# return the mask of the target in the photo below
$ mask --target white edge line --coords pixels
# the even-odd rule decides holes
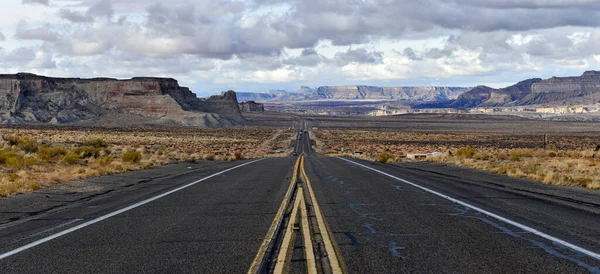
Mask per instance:
[[[552,236],[530,227],[511,220],[472,205],[461,201],[446,195],[411,182],[365,165],[340,157],[335,157],[343,160],[379,173],[400,181],[418,188],[451,201],[472,209],[496,219],[514,226],[537,235],[546,239],[570,248],[600,261],[600,254],[594,252],[570,243]]]
[[[91,220],[60,232],[38,240],[28,244],[2,254],[0,254],[0,260],[1,260],[31,248],[49,241],[75,231],[93,224],[130,210],[163,197],[198,183],[219,175],[246,165],[248,165],[265,159],[259,159],[253,161],[238,165],[222,171],[213,174],[193,182],[161,194],[126,207]]]

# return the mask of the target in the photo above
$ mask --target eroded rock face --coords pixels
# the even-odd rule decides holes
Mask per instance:
[[[504,106],[508,106],[515,105],[520,100],[532,93],[532,85],[543,80],[539,78],[534,78],[532,79],[525,80],[511,86],[499,89],[495,89],[487,86],[478,86],[460,95],[456,100],[452,102],[446,107],[457,108],[489,107]]]
[[[246,102],[243,102],[239,103],[239,107],[242,112],[264,112],[264,104],[258,103],[257,103],[254,101],[250,101]]]
[[[584,105],[600,103],[600,71],[585,71],[581,77],[554,77],[544,80],[537,78],[525,80],[506,88],[496,89],[485,86],[478,86],[460,95],[457,99],[446,104],[440,105],[435,107],[465,108],[486,107],[506,107],[536,105],[559,106]]]
[[[542,81],[533,85],[532,89],[534,93],[541,93],[564,92],[580,92],[591,91],[595,92],[600,91],[600,71],[586,71],[579,77],[554,77]]]
[[[8,75],[0,75],[0,111],[3,123],[25,123],[30,122],[53,123],[75,123],[86,120],[93,120],[99,123],[105,122],[103,117],[113,117],[117,114],[142,116],[150,123],[161,123],[200,126],[215,126],[233,124],[244,120],[237,105],[235,93],[224,96],[214,96],[208,99],[200,99],[187,88],[179,86],[176,80],[168,78],[135,78],[124,80],[105,78],[82,79],[78,78],[54,78],[23,73]],[[125,118],[123,124],[128,122]]]

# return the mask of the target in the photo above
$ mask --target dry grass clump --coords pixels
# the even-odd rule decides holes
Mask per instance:
[[[19,128],[0,128],[0,134],[3,138],[0,142],[0,197],[32,190],[48,185],[94,176],[110,174],[179,162],[202,160],[219,160],[232,161],[250,158],[273,156],[283,156],[290,151],[290,141],[295,131],[272,128],[194,129],[190,128],[170,129],[115,129],[111,130],[91,128],[81,129],[41,129]]]
[[[142,157],[142,153],[133,149],[130,149],[123,153],[122,157],[122,161],[125,162],[137,163],[141,161]]]
[[[383,152],[379,154],[376,161],[379,162],[383,163],[387,163],[391,158],[392,160],[392,155],[386,152]]]
[[[464,148],[461,148],[456,151],[456,156],[462,158],[472,158],[477,152],[478,151],[474,148],[468,147]]]
[[[381,162],[414,161],[403,157],[408,153],[419,153],[442,152],[441,156],[425,160],[484,170],[513,177],[532,179],[543,183],[557,185],[580,186],[592,189],[600,189],[600,144],[600,136],[559,136],[551,137],[547,149],[543,149],[543,140],[540,136],[506,135],[495,133],[451,134],[402,132],[351,130],[336,130],[320,129],[311,132],[317,144],[316,150],[324,154],[352,156],[352,152],[359,151],[363,153],[360,158]]]

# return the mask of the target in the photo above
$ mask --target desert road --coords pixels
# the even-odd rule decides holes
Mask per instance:
[[[129,189],[78,201],[66,206],[0,226],[0,273],[265,273],[269,272],[314,273],[600,273],[600,193],[583,189],[551,187],[470,170],[431,164],[382,164],[352,159],[318,156],[311,151],[309,133],[298,132],[297,157],[275,158],[226,162],[169,176],[158,177],[149,182]],[[171,166],[154,169],[167,172]]]

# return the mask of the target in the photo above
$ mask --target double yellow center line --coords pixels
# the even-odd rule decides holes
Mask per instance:
[[[329,273],[345,273],[343,263],[340,255],[320,209],[310,182],[304,168],[304,156],[300,156],[295,164],[291,182],[277,213],[268,231],[248,272],[249,273],[287,273],[289,270],[295,234],[294,230],[301,230],[303,238],[307,273],[314,273],[324,272]],[[325,254],[320,258],[315,258],[315,247],[313,243],[315,239],[312,235],[318,233],[322,239],[322,244],[325,248]],[[318,231],[312,231],[315,225],[311,226],[307,203],[311,203]],[[277,238],[284,226],[283,239],[277,246]],[[282,222],[289,212],[290,215],[286,223]],[[297,221],[300,215],[299,226]],[[274,260],[274,265],[269,259]],[[293,201],[293,207],[289,207]]]

